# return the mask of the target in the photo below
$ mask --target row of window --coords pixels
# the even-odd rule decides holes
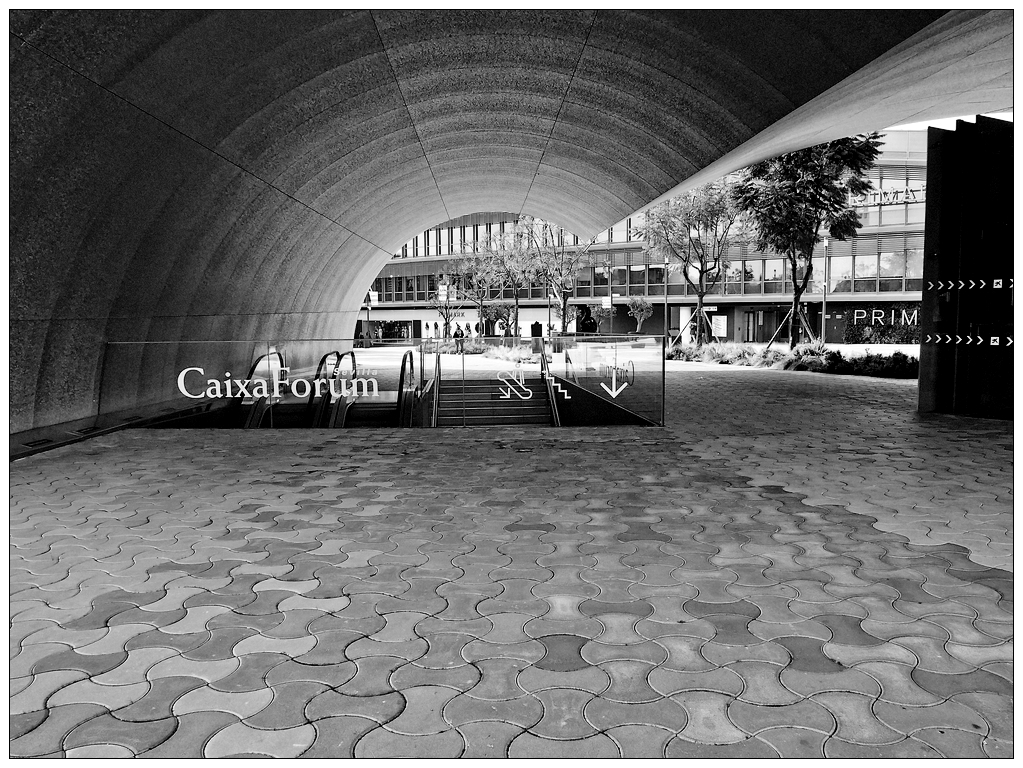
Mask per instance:
[[[502,220],[483,223],[478,223],[456,226],[439,226],[423,232],[404,245],[399,253],[395,254],[395,258],[415,258],[433,256],[457,256],[462,252],[463,244],[488,240],[511,231],[515,222]],[[555,228],[558,247],[581,244],[578,237],[560,228]]]
[[[460,254],[464,243],[487,239],[503,233],[513,226],[512,222],[502,221],[454,227],[438,227],[421,233],[404,246],[395,258],[415,258],[433,256],[456,256]],[[857,207],[862,227],[904,226],[923,223],[926,204],[921,201],[907,203],[869,205]],[[632,235],[632,220],[630,219],[620,225],[601,232],[594,241],[598,244],[639,242]],[[558,247],[581,244],[578,237],[557,228]]]
[[[827,259],[827,273],[824,258],[813,258],[813,275],[807,291],[817,294],[823,293],[826,280],[829,293],[860,292],[912,292],[922,290],[923,250],[917,249],[851,256],[832,256]],[[664,296],[665,286],[669,295],[695,295],[695,291],[678,269],[670,269],[666,286],[664,266],[660,265],[635,264],[627,266],[607,266],[585,267],[577,273],[575,295],[580,298],[606,296],[612,293],[639,296]],[[709,293],[732,295],[757,295],[789,292],[791,284],[787,259],[748,259],[732,263]],[[430,274],[377,278],[373,287],[383,302],[417,301],[426,302],[436,292],[437,276]],[[545,298],[545,286],[536,284],[518,294],[520,298]],[[510,299],[515,296],[511,289],[505,289],[492,297]]]

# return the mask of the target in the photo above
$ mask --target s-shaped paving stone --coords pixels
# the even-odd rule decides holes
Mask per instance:
[[[493,428],[381,431],[220,431],[124,431],[11,464],[12,756],[574,756],[1005,756],[1012,750],[1011,424],[916,415],[913,383],[668,363],[668,428]]]

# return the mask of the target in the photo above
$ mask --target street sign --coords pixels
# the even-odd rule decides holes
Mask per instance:
[[[370,306],[376,306],[378,302],[379,294],[377,291],[369,291],[369,302]]]
[[[704,311],[709,313],[718,311],[718,307],[716,305],[710,306],[712,305],[704,305],[703,310],[704,308]]]
[[[605,308],[612,308],[612,297],[601,297],[601,306]]]

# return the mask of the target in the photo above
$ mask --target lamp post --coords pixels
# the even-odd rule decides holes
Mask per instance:
[[[669,262],[666,256],[664,264],[663,280],[664,282],[664,329],[665,343],[667,344],[669,333],[669,318],[668,295],[668,274]]]
[[[828,238],[823,238],[824,258],[824,280],[822,310],[822,321],[821,344],[826,343],[826,324],[827,314],[826,310],[827,300],[827,296],[829,285],[829,270],[828,247],[829,243]]]

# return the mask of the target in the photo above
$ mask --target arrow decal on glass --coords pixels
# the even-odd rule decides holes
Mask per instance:
[[[613,398],[616,398],[628,386],[628,382],[623,382],[620,388],[617,384],[617,368],[612,369],[612,386],[609,388],[604,382],[600,382],[600,386]]]

